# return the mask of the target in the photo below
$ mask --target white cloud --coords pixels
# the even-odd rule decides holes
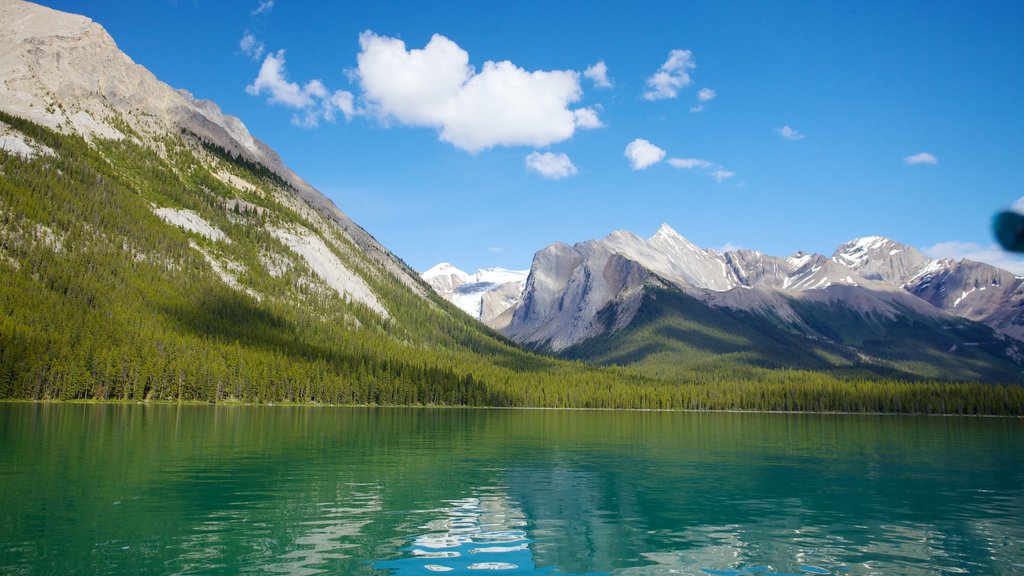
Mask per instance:
[[[704,171],[718,182],[721,182],[735,176],[735,172],[727,170],[718,163],[702,159],[694,158],[669,158],[666,162],[670,165],[678,169],[693,170],[698,169]]]
[[[1019,275],[1024,275],[1024,258],[1015,255],[1002,249],[994,244],[983,245],[969,242],[952,241],[938,243],[929,247],[922,248],[922,252],[932,258],[947,258],[955,260],[966,259],[987,263]]]
[[[353,94],[347,91],[337,90],[331,96],[330,101],[334,108],[341,111],[346,120],[350,120],[356,113]],[[325,111],[325,118],[329,121],[334,121],[334,115],[332,110]]]
[[[784,139],[793,141],[798,140],[805,138],[805,135],[787,125],[782,126],[784,127],[778,128],[774,130],[778,135]]]
[[[716,164],[707,160],[692,158],[669,158],[667,161],[668,164],[676,168],[683,169],[709,169],[719,166]]]
[[[279,104],[297,110],[302,114],[293,115],[293,123],[307,127],[316,127],[322,118],[332,122],[335,117],[335,111],[340,110],[348,120],[354,114],[353,95],[345,91],[336,91],[331,93],[319,78],[309,81],[304,86],[288,81],[285,66],[284,49],[266,56],[257,77],[252,84],[246,87],[246,93],[257,96],[268,93],[268,103]]]
[[[258,40],[254,35],[249,32],[246,32],[241,39],[239,45],[240,48],[245,55],[256,61],[261,59],[265,51],[265,47],[264,43]]]
[[[938,158],[932,154],[925,152],[921,152],[916,154],[904,157],[903,160],[905,164],[912,165],[921,164],[938,165]]]
[[[488,250],[492,253],[500,253],[504,252],[504,251],[503,247],[499,246],[490,246]]]
[[[535,151],[525,157],[525,164],[527,169],[540,175],[545,178],[557,180],[577,174],[577,169],[565,153],[553,153],[549,152],[541,153]]]
[[[731,178],[735,176],[735,172],[727,170],[723,168],[720,168],[710,173],[711,175],[717,182],[721,182],[727,179]]]
[[[1017,199],[1011,207],[1011,210],[1024,215],[1024,197]]]
[[[699,113],[705,109],[704,103],[708,102],[716,97],[716,93],[714,90],[707,88],[702,88],[698,94],[698,99],[700,103],[693,106],[688,110],[692,113]]]
[[[643,94],[644,98],[648,100],[656,100],[674,98],[678,95],[678,91],[691,83],[689,71],[696,67],[692,52],[688,50],[671,50],[668,58],[655,74],[648,78],[646,83],[651,88]]]
[[[604,127],[603,121],[602,123],[595,108],[586,107],[573,110],[574,114],[576,126],[581,129],[594,129]]]
[[[629,143],[626,148],[624,154],[630,161],[634,170],[642,170],[661,161],[665,156],[667,152],[645,139],[638,138]]]
[[[578,73],[573,71],[528,71],[508,61],[485,63],[479,73],[470,65],[468,53],[446,37],[435,34],[423,49],[407,50],[403,41],[367,32],[360,35],[361,50],[354,75],[361,84],[367,110],[382,120],[437,129],[441,139],[469,152],[476,152],[496,146],[545,146],[571,138],[577,127],[593,127],[596,111],[578,113],[568,107],[582,96]]]
[[[734,252],[745,249],[745,246],[735,244],[728,242],[723,245],[717,248],[713,248],[719,253]]]
[[[591,80],[596,88],[601,88],[605,89],[614,87],[612,81],[608,78],[607,67],[604,61],[600,61],[584,70],[583,76]]]
[[[259,0],[258,7],[252,11],[252,15],[257,15],[268,12],[273,8],[276,0]]]

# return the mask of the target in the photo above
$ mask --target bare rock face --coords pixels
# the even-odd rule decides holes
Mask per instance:
[[[648,283],[664,284],[648,269],[634,261],[609,249],[608,245],[600,241],[591,241],[571,247],[557,242],[536,254],[523,296],[503,333],[518,341],[547,346],[555,352],[609,330],[615,331],[627,325],[635,316]],[[611,304],[615,304],[616,316],[612,318],[599,316]]]
[[[893,319],[909,312],[925,318],[947,318],[953,315],[984,323],[1013,338],[1024,338],[1024,279],[982,263],[931,260],[917,250],[881,237],[868,237],[845,243],[830,257],[799,252],[787,258],[766,255],[750,250],[719,252],[697,248],[665,224],[649,240],[629,232],[617,231],[600,240],[585,241],[572,246],[558,242],[536,253],[524,292],[503,332],[512,339],[558,351],[602,333],[629,325],[645,290],[653,286],[670,286],[711,306],[769,315],[796,326],[805,323],[794,306],[801,302],[831,305],[868,317]],[[610,323],[604,309],[616,311],[616,318]]]
[[[958,262],[950,260],[936,260],[907,283],[906,288],[909,292],[936,307],[956,315],[986,324],[1001,332],[1019,340],[1024,340],[1024,279],[1004,270],[985,264],[964,259]]]
[[[88,18],[61,12],[20,0],[0,0],[0,109],[62,132],[79,134],[89,140],[96,138],[119,139],[127,137],[141,138],[144,145],[165,134],[185,130],[248,160],[262,164],[288,182],[300,199],[341,230],[355,246],[424,298],[427,293],[415,274],[340,210],[327,198],[286,166],[276,152],[251,135],[240,119],[226,114],[213,102],[195,99],[188,91],[172,89],[121,51],[103,27]]]
[[[856,272],[865,278],[887,282],[901,287],[933,261],[916,249],[879,236],[871,236],[854,240],[838,247],[831,260]]]

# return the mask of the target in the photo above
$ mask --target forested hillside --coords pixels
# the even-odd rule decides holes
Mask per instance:
[[[820,410],[983,413],[1024,413],[1024,395],[1019,387],[907,382],[870,375],[868,379],[808,371],[757,369],[726,361],[713,370],[687,370],[661,374],[625,368],[597,368],[526,352],[482,326],[425,288],[415,291],[379,266],[292,194],[285,182],[261,166],[241,159],[188,133],[168,135],[152,147],[133,139],[84,141],[2,113],[0,121],[37,149],[35,154],[0,152],[0,341],[0,397],[40,399],[165,400],[638,408]],[[295,236],[305,234],[303,246],[325,246],[333,257],[364,278],[381,309],[338,292],[296,252]]]

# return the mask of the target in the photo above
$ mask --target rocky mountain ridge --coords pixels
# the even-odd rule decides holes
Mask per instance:
[[[628,231],[615,231],[603,239],[580,242],[572,246],[557,242],[536,253],[519,302],[506,313],[510,320],[501,331],[514,340],[556,352],[567,351],[630,328],[652,295],[664,290],[677,291],[711,308],[770,319],[791,332],[848,346],[847,342],[821,325],[841,316],[856,324],[921,322],[946,325],[961,318],[981,323],[1001,333],[991,338],[1024,338],[1024,316],[1021,312],[1024,279],[981,262],[930,259],[915,248],[878,236],[859,238],[839,246],[831,257],[800,252],[787,257],[770,256],[754,250],[719,251],[699,248],[664,224],[647,240]],[[887,339],[886,332],[872,328],[875,338]],[[822,310],[831,310],[823,321]]]
[[[5,48],[0,55],[0,110],[61,132],[81,135],[87,139],[131,139],[161,152],[163,138],[168,134],[186,133],[243,159],[266,167],[289,184],[302,209],[311,210],[410,289],[427,296],[415,274],[311,185],[287,167],[276,152],[251,135],[241,120],[226,114],[213,102],[194,98],[188,91],[172,89],[126,55],[102,26],[86,17],[65,13],[20,0],[0,0],[0,45]]]

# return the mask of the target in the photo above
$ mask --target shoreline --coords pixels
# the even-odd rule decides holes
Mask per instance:
[[[0,400],[1,404],[68,405],[170,406],[301,408],[427,409],[447,410],[460,409],[485,410],[522,410],[545,411],[586,412],[680,413],[695,414],[755,414],[788,415],[879,416],[989,418],[1024,419],[1024,415],[903,412],[865,412],[831,411],[715,409],[664,409],[642,408],[595,408],[528,406],[424,405],[333,404],[310,402],[274,402],[264,403],[229,400],[218,402],[191,400],[109,400],[87,399],[63,400],[47,399],[41,400],[9,398]]]

